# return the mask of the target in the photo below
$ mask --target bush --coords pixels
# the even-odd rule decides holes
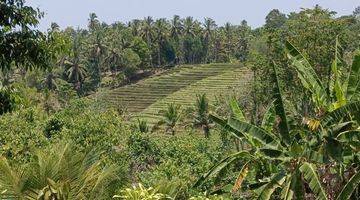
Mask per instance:
[[[127,143],[128,147],[128,151],[130,156],[132,159],[131,168],[132,166],[133,171],[140,172],[138,171],[143,171],[158,163],[159,162],[160,150],[156,144],[152,141],[150,140],[149,136],[143,133],[135,132],[130,135],[130,136]]]
[[[42,131],[41,124],[43,117],[44,113],[38,109],[23,109],[25,110],[20,110],[13,113],[9,113],[4,115],[0,118],[0,128],[1,132],[0,137],[0,155],[3,156],[16,163],[23,163],[31,160],[32,156],[32,151],[35,149],[46,146],[48,142]]]
[[[59,119],[55,118],[51,118],[51,119],[47,121],[45,126],[44,133],[45,137],[49,139],[55,134],[60,132],[61,131],[63,126],[63,122]]]

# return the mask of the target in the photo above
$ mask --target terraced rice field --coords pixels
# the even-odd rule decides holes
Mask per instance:
[[[144,80],[135,84],[119,88],[109,91],[97,95],[97,99],[101,101],[105,101],[107,105],[124,108],[125,107],[128,112],[133,114],[133,118],[141,117],[145,119],[151,124],[157,122],[161,117],[159,111],[166,108],[167,104],[173,102],[182,105],[183,108],[191,105],[195,102],[196,94],[206,93],[209,100],[214,100],[216,95],[223,94],[240,87],[247,83],[250,77],[248,70],[244,68],[239,64],[210,64],[206,65],[184,66],[173,69],[164,74],[150,78]]]

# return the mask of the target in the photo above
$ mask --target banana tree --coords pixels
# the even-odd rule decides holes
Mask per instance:
[[[357,186],[360,183],[359,172],[355,166],[360,165],[356,160],[359,148],[358,143],[359,130],[353,129],[355,121],[344,121],[344,116],[360,111],[360,103],[358,102],[341,107],[329,113],[323,117],[319,123],[321,128],[314,130],[300,124],[296,126],[289,126],[288,119],[285,110],[283,97],[278,79],[276,67],[274,65],[275,79],[275,99],[273,108],[275,111],[277,120],[274,120],[275,116],[269,111],[265,114],[262,125],[258,126],[248,123],[241,111],[240,107],[235,105],[232,110],[238,110],[229,119],[225,120],[213,115],[211,117],[216,123],[230,131],[234,136],[243,139],[249,144],[249,149],[238,152],[226,158],[213,167],[208,172],[198,179],[194,186],[200,186],[205,180],[215,176],[220,172],[224,170],[236,161],[242,161],[238,178],[235,182],[232,191],[235,192],[242,188],[252,190],[258,199],[269,199],[275,195],[282,199],[302,199],[310,197],[315,197],[318,199],[328,199],[337,197],[339,199],[349,199]],[[247,175],[256,173],[260,170],[253,166],[265,160],[267,165],[271,166],[271,175],[262,177],[253,177]],[[324,181],[329,177],[340,187],[333,187],[329,189]],[[342,173],[338,175],[330,172],[333,168],[342,167]],[[274,121],[277,121],[277,129],[273,129]],[[242,183],[248,178],[246,186]]]
[[[334,59],[330,68],[329,79],[327,83],[321,81],[311,64],[297,48],[288,41],[286,43],[286,52],[291,64],[295,69],[304,88],[310,92],[313,101],[319,113],[323,113],[327,111],[332,111],[351,102],[359,100],[360,94],[360,52],[357,52],[353,59],[352,65],[348,73],[342,74],[340,68],[346,67],[344,63],[341,60],[339,50],[340,46],[337,37],[335,48]]]

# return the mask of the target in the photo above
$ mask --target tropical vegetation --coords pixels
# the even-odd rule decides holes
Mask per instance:
[[[251,28],[244,19],[237,25],[229,23],[218,25],[213,19],[175,16],[170,19],[148,17],[109,24],[101,21],[94,12],[89,14],[87,28],[61,27],[53,22],[47,31],[40,31],[37,27],[45,15],[40,9],[31,7],[23,0],[5,0],[0,3],[0,199],[68,200],[97,199],[161,200],[166,199],[216,200],[225,199],[360,199],[360,6],[351,15],[339,16],[333,11],[317,6],[286,14],[275,8],[267,14],[263,27]]]

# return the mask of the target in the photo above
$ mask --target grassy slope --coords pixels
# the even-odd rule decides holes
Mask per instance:
[[[178,67],[169,71],[164,74],[150,78],[144,80],[135,84],[119,88],[109,91],[101,93],[97,95],[98,100],[103,101],[109,106],[118,107],[126,107],[127,111],[135,115],[135,117],[141,117],[146,119],[151,123],[156,122],[160,117],[158,112],[166,107],[167,104],[172,102],[180,104],[184,107],[192,105],[195,102],[196,94],[205,93],[213,101],[215,97],[215,94],[218,95],[226,93],[245,84],[250,76],[247,70],[242,68],[240,64],[209,64],[207,65],[199,65]]]

